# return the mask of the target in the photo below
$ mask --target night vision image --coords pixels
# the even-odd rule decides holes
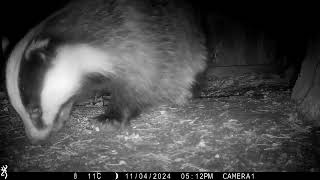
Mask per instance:
[[[1,172],[7,172],[10,180],[10,172],[140,172],[320,172],[320,32],[316,5],[300,3],[283,4],[257,2],[252,4],[241,2],[225,3],[213,1],[181,0],[87,0],[25,1],[5,0],[1,5],[1,27],[0,122],[0,162]],[[226,175],[226,179],[235,179]]]

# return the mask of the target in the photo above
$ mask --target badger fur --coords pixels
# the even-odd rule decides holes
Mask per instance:
[[[23,120],[28,137],[34,142],[46,139],[52,132],[60,129],[64,121],[68,119],[72,106],[76,100],[92,92],[111,92],[111,104],[105,116],[111,121],[127,124],[129,120],[133,118],[146,108],[164,103],[171,103],[182,104],[191,96],[190,89],[194,82],[196,75],[202,72],[205,68],[206,53],[204,37],[192,13],[192,7],[183,2],[178,0],[80,0],[71,2],[62,9],[46,19],[30,31],[16,46],[9,57],[6,69],[6,84],[11,103]]]

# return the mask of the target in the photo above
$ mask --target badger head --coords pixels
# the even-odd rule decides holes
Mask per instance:
[[[62,43],[58,43],[49,37],[45,38],[34,38],[37,33],[34,29],[22,40],[18,43],[10,55],[6,69],[6,82],[9,98],[11,103],[20,116],[24,123],[26,132],[29,138],[33,142],[38,142],[46,139],[52,132],[60,129],[64,123],[69,117],[74,101],[81,92],[86,91],[84,84],[85,78],[91,74],[99,74],[105,76],[112,74],[112,64],[109,56],[103,51],[98,48],[82,43],[78,43],[69,44],[66,42]]]

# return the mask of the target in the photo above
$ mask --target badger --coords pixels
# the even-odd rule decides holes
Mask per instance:
[[[70,2],[29,31],[17,44],[11,53],[6,68],[6,85],[9,98],[12,105],[23,121],[28,138],[34,143],[45,140],[54,132],[58,131],[69,118],[74,104],[80,99],[93,92],[107,92],[111,94],[110,103],[104,115],[99,117],[112,124],[127,125],[130,120],[136,117],[145,109],[165,103],[184,104],[192,96],[191,89],[195,82],[195,77],[206,69],[206,56],[205,39],[191,5],[180,0],[76,0]]]

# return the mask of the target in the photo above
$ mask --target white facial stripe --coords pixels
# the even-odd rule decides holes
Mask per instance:
[[[52,67],[45,76],[44,81],[43,89],[41,93],[41,98],[42,116],[45,124],[51,126],[58,112],[60,107],[79,90],[81,86],[81,82],[84,75],[88,73],[93,72],[99,73],[106,76],[112,74],[113,74],[112,66],[110,61],[110,57],[106,53],[99,50],[88,45],[77,45],[73,46],[63,46],[57,50],[57,55],[53,61]]]

